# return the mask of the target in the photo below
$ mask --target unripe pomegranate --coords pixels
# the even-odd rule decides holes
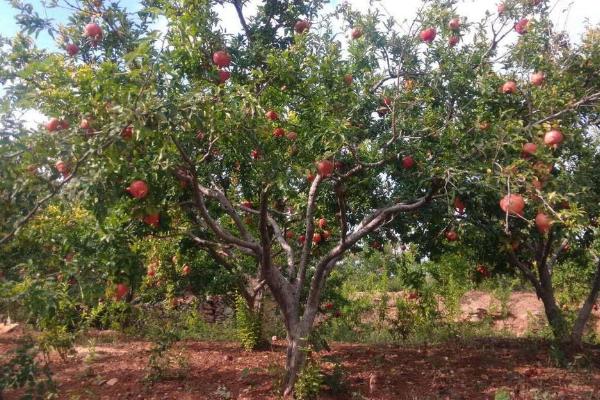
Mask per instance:
[[[545,234],[549,231],[551,227],[552,221],[546,214],[542,213],[538,213],[536,216],[535,220],[535,224],[538,230],[541,234]]]
[[[546,133],[544,137],[544,142],[546,145],[555,147],[562,143],[564,139],[564,136],[561,131],[555,129]]]
[[[500,204],[501,209],[506,213],[520,215],[522,215],[525,205],[523,197],[517,194],[510,194],[512,195],[507,195],[501,199]]]
[[[299,20],[295,23],[294,28],[295,32],[299,34],[301,34],[308,31],[310,27],[310,23],[306,20]]]
[[[79,51],[79,47],[75,44],[74,43],[70,43],[66,45],[66,50],[69,56],[73,56],[77,55]]]
[[[432,27],[431,27],[424,30],[420,33],[420,39],[424,42],[430,43],[435,39],[437,32],[436,34],[436,29]]]
[[[329,160],[322,160],[317,163],[317,170],[319,174],[323,177],[327,177],[331,175],[334,169],[334,163]]]
[[[402,160],[402,167],[405,169],[410,169],[414,167],[415,163],[414,158],[413,160],[412,156],[404,156]]]
[[[491,126],[491,124],[490,123],[486,121],[483,121],[479,123],[479,129],[483,131],[488,130]]]
[[[149,190],[148,186],[145,181],[141,180],[134,180],[126,190],[131,194],[134,198],[141,199],[145,198],[148,194]]]
[[[516,92],[517,88],[516,82],[511,80],[506,82],[505,82],[502,87],[502,92],[505,94],[513,94]]]
[[[231,61],[231,57],[229,53],[223,50],[219,50],[213,54],[213,62],[220,68],[228,67],[230,65]]]

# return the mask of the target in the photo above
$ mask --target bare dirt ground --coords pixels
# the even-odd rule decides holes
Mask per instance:
[[[521,338],[508,339],[483,338],[469,341],[458,340],[432,346],[403,347],[334,343],[330,352],[317,355],[326,370],[331,371],[338,362],[346,373],[347,391],[341,395],[325,391],[320,399],[383,399],[493,399],[499,390],[510,394],[512,399],[600,399],[600,347],[588,348],[578,367],[562,369],[555,366],[550,355],[550,345],[545,342]],[[152,344],[128,338],[115,333],[97,333],[91,337],[95,346],[84,345],[76,348],[76,353],[64,360],[56,356],[52,356],[52,366],[60,400],[111,400],[115,399],[180,400],[205,399],[278,400],[278,385],[284,361],[285,342],[281,339],[268,351],[246,353],[236,343],[187,341],[179,343],[170,352],[178,361],[155,382],[145,381]],[[533,311],[539,312],[536,296],[527,295],[511,297],[507,323],[499,324],[499,329],[508,329],[518,336],[527,325]],[[491,313],[486,308],[494,308],[484,293],[469,293],[462,303],[464,320],[473,320],[476,313]],[[17,344],[23,333],[19,328],[0,334],[0,362]],[[13,392],[3,395],[9,400],[20,398],[18,393]],[[372,391],[369,384],[373,377],[376,382]]]

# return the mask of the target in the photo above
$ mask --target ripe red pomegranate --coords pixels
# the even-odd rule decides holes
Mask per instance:
[[[84,35],[89,38],[95,41],[100,40],[102,37],[103,33],[101,28],[98,24],[94,23],[90,23],[85,26],[84,31]]]
[[[507,195],[502,198],[500,202],[500,207],[505,213],[509,213],[518,215],[522,215],[525,205],[523,197],[517,194],[510,194],[512,195]]]
[[[67,163],[64,162],[59,160],[55,163],[55,167],[58,172],[65,176],[66,175],[68,175],[70,171],[70,169]]]
[[[506,7],[504,3],[499,3],[501,4],[498,4],[497,8],[498,14],[502,14],[506,11]]]
[[[45,125],[46,129],[50,132],[54,132],[58,130],[60,127],[60,120],[57,118],[51,118]]]
[[[561,131],[557,130],[558,129],[553,129],[545,134],[544,139],[544,143],[549,146],[557,147],[559,144],[563,142],[564,138],[564,136]]]
[[[317,233],[314,233],[312,239],[313,243],[317,244],[321,242],[322,238],[321,234]]]
[[[414,167],[415,163],[414,158],[413,160],[412,156],[404,156],[402,160],[402,167],[405,169],[410,169]]]
[[[308,172],[307,177],[307,181],[309,182],[313,182],[315,178],[314,174],[312,172]]]
[[[285,130],[283,128],[279,127],[273,131],[273,136],[279,138],[285,136]]]
[[[453,31],[457,31],[460,29],[461,23],[459,18],[453,18],[449,23],[448,25],[449,29]]]
[[[255,160],[257,160],[261,158],[261,154],[259,150],[257,149],[253,149],[251,152],[251,158]]]
[[[324,308],[328,310],[330,310],[334,308],[334,304],[332,302],[328,302],[324,304]]]
[[[424,42],[430,43],[435,39],[437,32],[436,34],[436,29],[432,27],[431,27],[424,30],[420,33],[420,39]]]
[[[516,23],[514,28],[517,33],[521,35],[522,35],[528,32],[529,25],[529,21],[527,18],[523,18]]]
[[[306,239],[305,235],[300,235],[298,239],[298,240],[300,244],[304,244],[304,243]]]
[[[293,131],[289,131],[286,136],[288,140],[295,141],[297,138],[297,133]]]
[[[331,175],[334,169],[334,163],[329,160],[322,160],[317,163],[317,170],[319,174],[323,177],[327,177]]]
[[[535,189],[540,190],[543,188],[543,182],[536,177],[535,176],[532,180],[532,185]]]
[[[301,34],[308,31],[310,27],[310,23],[306,20],[299,20],[295,23],[294,28],[295,32],[299,34]]]
[[[465,210],[466,206],[465,205],[461,198],[457,196],[454,200],[454,208],[461,214],[463,214]]]
[[[535,220],[535,224],[538,230],[541,234],[545,234],[549,231],[551,227],[552,221],[546,214],[540,212],[536,216]]]
[[[270,110],[265,113],[265,116],[268,120],[275,121],[279,119],[278,113],[272,110]]]
[[[245,201],[241,202],[241,205],[244,207],[252,209],[253,207],[253,206],[252,202],[248,200],[243,200]]]
[[[159,226],[160,222],[160,215],[157,213],[153,214],[146,215],[143,219],[143,222],[147,224],[156,228]]]
[[[320,218],[317,223],[319,228],[321,229],[325,228],[327,224],[327,220],[324,218]]]
[[[363,33],[362,29],[360,27],[356,27],[352,29],[351,33],[351,37],[354,41],[355,40],[359,38],[362,37]]]
[[[147,274],[148,277],[154,277],[156,275],[156,271],[153,269],[148,269]]]
[[[128,140],[132,139],[133,135],[133,127],[131,126],[126,126],[121,132],[121,136],[124,140]]]
[[[384,97],[382,101],[385,106],[390,107],[391,107],[392,103],[392,99],[391,98],[386,96],[387,97]]]
[[[131,194],[134,198],[141,199],[145,198],[148,194],[149,190],[148,186],[145,181],[141,180],[134,180],[126,190]]]
[[[127,294],[129,290],[128,285],[124,283],[120,283],[116,285],[115,297],[117,301],[119,301],[123,299]]]
[[[287,231],[285,235],[286,239],[293,239],[295,235],[293,231]]]
[[[517,88],[516,82],[511,80],[506,82],[505,82],[502,87],[502,92],[505,94],[513,94],[516,92]]]
[[[348,85],[352,85],[353,81],[353,77],[352,74],[346,74],[343,78],[345,84]]]
[[[85,118],[81,120],[80,124],[80,128],[85,130],[90,129],[91,125],[90,120]]]
[[[420,297],[417,291],[412,291],[408,294],[407,298],[410,300],[416,300]]]
[[[537,145],[533,143],[528,142],[523,145],[522,150],[523,155],[528,156],[532,156],[536,153],[537,149]]]
[[[69,56],[73,56],[77,55],[79,51],[79,47],[75,44],[74,43],[70,43],[66,45],[66,50]]]
[[[219,83],[223,84],[224,83],[231,77],[231,73],[229,71],[223,70],[222,69],[218,71],[219,81]]]
[[[229,53],[223,50],[219,50],[213,54],[213,60],[214,64],[218,66],[220,68],[228,67],[230,65],[231,61],[231,57]]]
[[[454,241],[458,240],[458,234],[454,230],[450,230],[445,232],[445,236],[448,241]]]
[[[537,73],[533,73],[530,77],[530,81],[532,85],[536,86],[540,86],[544,83],[545,77],[545,75],[541,72],[535,72]]]
[[[182,275],[185,276],[189,275],[191,271],[191,267],[187,264],[185,264],[182,269]]]
[[[201,141],[204,140],[204,139],[206,135],[204,132],[200,131],[199,130],[196,134],[196,139]]]
[[[452,47],[456,46],[459,42],[460,41],[460,37],[455,35],[449,37],[448,42],[449,46]]]
[[[69,128],[70,126],[69,122],[65,120],[60,120],[59,124],[59,128],[65,130]]]
[[[491,124],[490,123],[486,121],[483,121],[479,123],[479,129],[483,131],[488,130],[491,126]]]

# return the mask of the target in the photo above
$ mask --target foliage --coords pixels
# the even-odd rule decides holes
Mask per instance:
[[[245,350],[250,351],[255,350],[264,345],[265,341],[262,334],[262,321],[261,310],[251,310],[246,302],[241,295],[237,294],[235,302],[235,313],[237,337],[240,343]]]
[[[295,387],[295,397],[299,400],[312,400],[316,399],[321,390],[321,386],[323,385],[324,381],[323,375],[317,362],[313,360],[309,358],[301,372]]]
[[[12,389],[25,388],[25,393],[22,397],[23,400],[45,399],[47,395],[54,393],[56,388],[52,379],[52,375],[48,364],[40,361],[39,354],[40,350],[35,345],[31,339],[24,339],[14,351],[13,356],[0,366],[0,397],[4,390]]]

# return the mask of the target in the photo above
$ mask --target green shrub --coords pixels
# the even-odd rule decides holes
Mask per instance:
[[[236,329],[239,342],[246,351],[250,351],[258,349],[260,346],[264,345],[264,341],[262,337],[262,329],[260,312],[256,313],[251,310],[244,299],[241,295],[237,295],[235,301],[236,315]]]
[[[309,357],[304,367],[299,375],[298,380],[295,386],[295,398],[298,400],[311,400],[316,399],[321,389],[322,384],[324,383],[324,379],[320,369],[317,363]]]

